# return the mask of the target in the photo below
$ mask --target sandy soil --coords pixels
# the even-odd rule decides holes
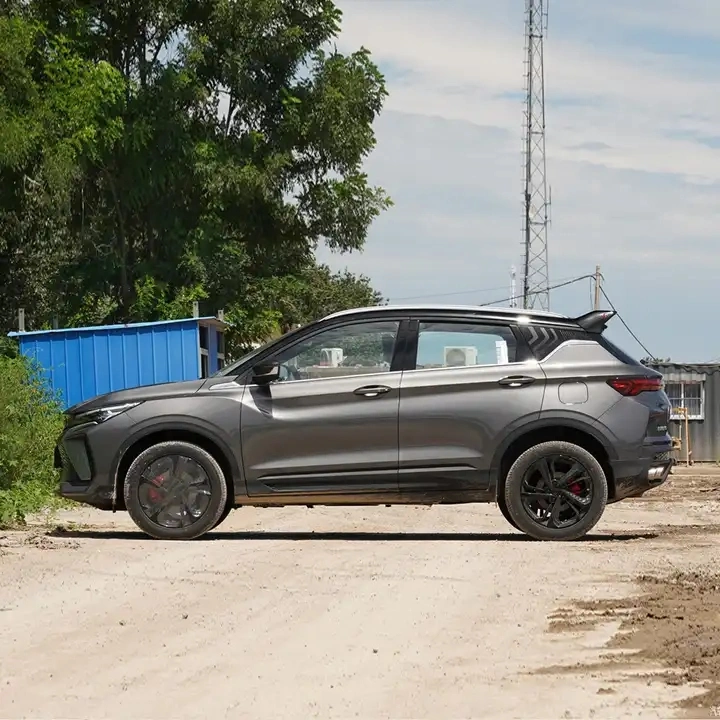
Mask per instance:
[[[694,470],[691,478],[682,470],[652,496],[611,506],[593,535],[584,541],[565,544],[531,543],[507,526],[495,506],[426,508],[284,509],[234,510],[218,532],[193,543],[165,543],[144,539],[125,515],[82,510],[60,513],[50,531],[38,523],[24,532],[0,533],[0,717],[5,718],[473,718],[638,718],[719,716],[720,582],[712,573],[720,551],[720,473]]]

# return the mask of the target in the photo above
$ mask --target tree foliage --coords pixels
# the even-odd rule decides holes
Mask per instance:
[[[384,79],[364,48],[345,56],[332,47],[342,16],[329,0],[107,0],[32,0],[10,4],[0,18],[0,323],[10,330],[18,307],[24,306],[32,327],[48,326],[55,315],[63,325],[186,317],[194,299],[210,312],[223,307],[242,343],[338,308],[381,301],[366,279],[331,271],[315,262],[314,251],[320,242],[339,252],[361,250],[371,221],[391,203],[383,189],[371,186],[361,167],[375,143],[372,125],[386,98]]]

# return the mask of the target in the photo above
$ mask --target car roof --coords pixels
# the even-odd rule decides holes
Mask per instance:
[[[494,315],[503,314],[510,316],[529,316],[537,318],[545,317],[549,319],[560,320],[570,320],[570,318],[564,315],[548,311],[519,308],[514,308],[498,306],[430,304],[406,304],[402,305],[383,305],[350,309],[336,312],[326,316],[323,320],[339,317],[367,313],[375,313],[385,311],[389,313],[404,312],[433,312],[466,313]]]

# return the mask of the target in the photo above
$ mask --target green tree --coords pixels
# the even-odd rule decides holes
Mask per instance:
[[[386,95],[384,80],[365,48],[345,56],[330,47],[340,28],[341,13],[330,0],[112,0],[97,4],[79,0],[30,0],[4,21],[35,27],[50,46],[63,48],[62,67],[73,71],[46,73],[51,61],[28,40],[25,59],[14,72],[15,92],[0,67],[0,136],[5,118],[20,116],[28,86],[40,97],[66,98],[66,106],[48,105],[45,118],[72,117],[55,135],[30,134],[40,156],[76,136],[61,175],[63,192],[31,215],[38,220],[19,235],[16,229],[0,230],[4,237],[22,237],[21,249],[31,240],[52,244],[45,261],[3,305],[14,308],[40,286],[47,288],[48,302],[43,306],[27,301],[29,320],[36,326],[49,322],[52,311],[65,323],[147,320],[188,313],[191,300],[201,300],[209,310],[222,307],[244,336],[264,337],[278,326],[323,310],[303,279],[326,270],[314,267],[314,251],[320,242],[342,252],[361,250],[371,221],[391,203],[384,190],[370,185],[361,165],[376,143],[372,126]],[[12,171],[36,179],[25,171],[26,153],[21,164],[0,156],[1,194]],[[0,36],[0,57],[22,57],[11,47],[18,42],[10,32]],[[88,94],[84,115],[75,120],[77,88]],[[7,257],[18,257],[0,244],[0,272],[11,273]],[[21,148],[30,142],[22,121],[14,129]],[[288,304],[288,293],[300,292],[297,311]],[[11,267],[14,273],[24,264],[21,258]],[[19,195],[18,179],[10,184]],[[350,275],[344,285],[350,294]]]
[[[69,227],[76,187],[88,165],[121,137],[121,126],[113,110],[122,94],[122,78],[107,62],[92,62],[81,57],[63,37],[50,34],[43,23],[20,15],[0,16],[0,326],[6,329],[12,326],[18,307],[26,306],[41,323],[57,311],[57,282],[64,267],[79,249]]]

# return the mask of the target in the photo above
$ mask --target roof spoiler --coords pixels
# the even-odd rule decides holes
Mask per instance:
[[[606,328],[608,322],[618,313],[613,310],[609,311],[605,310],[593,310],[574,319],[574,322],[578,324],[582,329],[589,333],[601,334]]]

